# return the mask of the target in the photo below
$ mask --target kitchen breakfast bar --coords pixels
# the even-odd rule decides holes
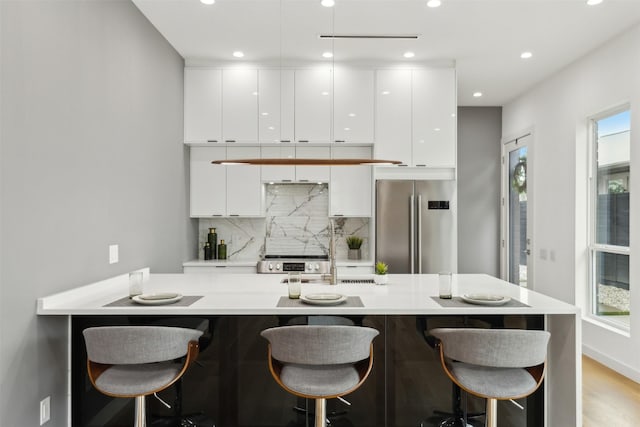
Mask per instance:
[[[581,334],[579,308],[487,275],[463,274],[453,276],[453,300],[438,300],[438,275],[389,275],[388,284],[352,283],[325,284],[318,281],[302,284],[302,295],[323,292],[338,293],[349,297],[344,304],[328,306],[309,305],[297,300],[288,301],[285,275],[226,274],[150,274],[145,268],[143,286],[145,293],[175,292],[183,295],[182,301],[166,305],[140,305],[128,300],[129,278],[127,274],[38,299],[37,314],[45,316],[67,316],[69,348],[69,427],[131,425],[133,409],[130,399],[114,399],[103,396],[93,389],[86,376],[86,355],[81,331],[86,327],[98,325],[172,325],[202,328],[205,332],[198,361],[185,375],[179,400],[175,391],[160,396],[165,400],[177,402],[182,414],[198,414],[194,419],[211,420],[217,426],[259,427],[307,425],[314,422],[307,412],[313,405],[282,390],[271,378],[267,365],[267,342],[259,336],[261,330],[275,326],[324,322],[333,319],[375,328],[381,333],[374,341],[374,368],[366,383],[347,398],[351,406],[335,399],[326,405],[331,426],[437,426],[438,413],[451,411],[452,385],[443,372],[428,332],[433,327],[448,326],[533,329],[543,329],[551,332],[544,385],[535,394],[514,403],[505,400],[498,406],[499,426],[581,426]],[[469,304],[455,297],[473,293],[497,294],[512,299],[501,307]],[[152,425],[169,425],[177,407],[166,409],[151,395],[147,400]],[[482,412],[483,400],[468,398],[469,412]]]

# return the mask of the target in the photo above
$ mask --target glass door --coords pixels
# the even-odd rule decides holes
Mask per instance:
[[[529,202],[527,185],[529,181],[529,151],[528,142],[532,136],[527,135],[503,145],[503,190],[502,203],[503,207],[502,274],[504,279],[519,286],[527,287],[531,285],[531,270],[529,266],[531,251],[531,240],[530,223],[528,219],[531,206]]]

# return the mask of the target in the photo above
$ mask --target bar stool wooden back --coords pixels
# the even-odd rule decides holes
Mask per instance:
[[[87,366],[89,379],[97,390],[106,395],[121,398],[135,398],[135,427],[146,427],[145,396],[157,393],[169,387],[184,375],[188,368],[196,359],[199,351],[198,338],[202,335],[202,331],[183,328],[158,326],[106,326],[88,328],[83,331],[87,353]],[[175,361],[184,358],[182,364]]]
[[[289,393],[304,398],[315,399],[315,427],[326,427],[326,399],[344,396],[358,389],[364,382],[371,371],[373,364],[373,339],[380,333],[375,329],[366,327],[325,325],[299,325],[273,328],[262,331],[261,335],[269,341],[268,352],[268,360],[270,372],[278,384]]]
[[[503,400],[523,398],[533,393],[541,384],[545,375],[547,348],[550,334],[544,331],[505,329],[441,328],[431,329],[430,334],[439,339],[440,356],[442,367],[451,380],[465,391],[479,397],[487,399],[485,426],[497,427],[497,400]]]

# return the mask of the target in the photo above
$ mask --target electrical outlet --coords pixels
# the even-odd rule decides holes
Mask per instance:
[[[118,245],[110,245],[109,248],[109,264],[113,264],[118,262],[119,258],[118,249]]]
[[[44,424],[50,420],[50,396],[48,396],[40,402],[40,425]]]

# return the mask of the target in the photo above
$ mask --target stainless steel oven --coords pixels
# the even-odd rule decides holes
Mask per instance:
[[[257,265],[257,272],[263,274],[281,274],[291,272],[299,272],[305,274],[326,274],[330,273],[330,263],[327,257],[321,256],[280,256],[266,255],[263,260],[259,261]]]

